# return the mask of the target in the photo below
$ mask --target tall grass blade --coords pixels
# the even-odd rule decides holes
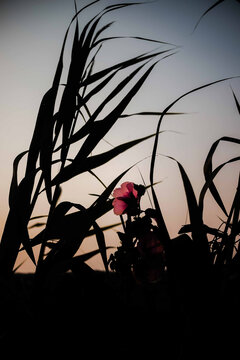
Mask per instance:
[[[237,205],[237,209],[238,207],[237,200],[238,202],[239,192],[239,188],[237,188],[233,201],[231,208],[228,215],[227,220],[223,222],[225,226],[224,229],[223,234],[221,237],[221,241],[219,242],[217,255],[216,258],[216,264],[220,264],[222,265],[228,263],[232,261],[233,250],[235,245],[235,237],[239,232],[237,223],[235,229],[234,227],[234,233],[232,230],[233,226],[233,222],[239,219],[239,214],[238,209],[236,213],[235,211]],[[234,260],[238,258],[238,253],[234,256]],[[233,220],[234,216],[236,216],[236,220]],[[229,233],[230,230],[230,235]]]
[[[116,64],[105,69],[99,71],[93,74],[86,79],[82,82],[81,86],[89,85],[97,81],[98,81],[111,72],[117,69],[122,69],[120,70],[127,68],[140,62],[148,60],[162,54],[169,52],[171,50],[163,50],[165,51],[160,51],[152,54],[148,52],[145,53],[124,61]]]
[[[58,201],[61,195],[62,191],[61,187],[60,186],[56,186],[54,192],[53,197],[49,211],[45,231],[45,235],[47,235],[46,234],[48,230],[48,224],[51,222],[52,216],[56,207]],[[43,240],[40,248],[36,270],[37,272],[42,264],[44,256],[46,245],[46,240],[47,242],[46,236],[45,237],[44,235]]]
[[[147,140],[155,136],[155,133],[144,137],[128,142],[115,147],[112,149],[106,152],[88,157],[84,161],[84,158],[81,162],[74,159],[71,164],[67,166],[62,170],[60,174],[56,175],[52,182],[52,185],[60,184],[67,181],[75,176],[80,175],[80,174],[98,167],[108,162],[113,159],[117,156],[142,142]]]
[[[46,235],[45,229],[43,230],[33,238],[29,241],[31,241],[31,246],[32,248],[38,245],[42,244],[44,238],[47,238],[47,241],[58,240],[62,237],[63,233],[63,226],[59,226],[59,222],[68,223],[68,220],[65,219],[65,216],[67,217],[71,217],[70,213],[69,215],[61,215],[63,216],[58,218],[60,219],[56,223],[56,218],[51,224],[51,226],[49,230]],[[100,228],[102,232],[112,229],[122,224],[120,223],[115,223],[110,225],[104,226]],[[90,229],[85,237],[86,238],[87,238],[97,234],[96,233],[95,229]],[[111,200],[105,208],[104,212],[108,212],[112,208],[111,204]],[[44,223],[35,224],[32,226],[42,226],[47,225]],[[51,243],[47,242],[45,246],[51,247]],[[25,250],[24,246],[23,245],[19,251],[21,251]]]
[[[120,118],[123,118],[135,116],[161,116],[162,114],[162,112],[152,112],[147,111],[143,112],[139,112],[128,114],[124,114],[120,115]],[[165,115],[182,115],[187,113],[177,112],[169,112]]]
[[[232,91],[235,102],[239,115],[240,115],[240,105],[235,94],[233,90]]]
[[[60,239],[56,245],[48,254],[41,265],[41,272],[46,274],[51,268],[64,261],[67,261],[73,257],[79,248],[82,242],[87,235],[91,226],[93,226],[97,219],[112,209],[112,201],[107,200],[109,197],[116,185],[120,180],[132,167],[130,167],[119,175],[103,192],[93,204],[87,209],[78,204],[73,204],[79,211],[66,216],[59,227],[61,232]],[[68,208],[67,204],[66,208]]]
[[[143,67],[146,64],[144,64],[142,65],[136,69],[123,80],[118,84],[115,88],[106,98],[98,107],[92,115],[89,121],[92,122],[96,119],[99,114],[107,104],[123,90],[127,85],[137,74]]]
[[[156,134],[151,158],[150,171],[150,183],[153,184],[154,182],[154,170],[157,151],[159,134],[161,125],[164,117],[173,106],[180,100],[186,96],[190,94],[218,83],[231,79],[232,77],[228,78],[221,79],[201,86],[200,86],[189,91],[180,96],[164,109],[159,119],[156,130]],[[154,204],[158,214],[161,225],[163,227],[166,238],[168,237],[168,234],[166,226],[163,218],[158,200],[154,190],[152,186],[152,193]]]
[[[16,189],[15,199],[11,198],[11,205],[4,228],[0,245],[0,274],[4,276],[8,275],[12,272],[18,253],[21,243],[25,246],[27,252],[31,260],[35,263],[34,256],[30,244],[27,227],[30,215],[30,206],[28,196],[31,191],[32,181],[37,171],[35,171],[27,177],[23,178]]]
[[[90,252],[80,255],[78,255],[72,258],[71,262],[70,260],[71,265],[72,267],[72,265],[80,262],[82,263],[87,261],[93,257],[99,254],[100,253],[100,249],[95,249],[97,250],[94,250]],[[110,246],[105,248],[105,251],[112,248],[112,246],[111,248]]]
[[[206,180],[204,185],[201,190],[199,197],[199,207],[202,214],[203,211],[204,205],[204,198],[207,191],[211,186],[215,177],[224,166],[230,163],[240,160],[240,157],[235,157],[221,164],[211,172]],[[225,206],[221,206],[219,205],[223,211],[223,209],[225,209],[224,213],[228,218],[228,214],[225,208]],[[222,204],[222,199],[221,202]],[[219,196],[220,198],[220,195]]]
[[[202,239],[203,233],[203,223],[201,213],[199,209],[194,191],[190,181],[183,167],[177,160],[169,156],[167,157],[175,161],[176,161],[180,171],[184,187],[187,201],[188,205],[190,222],[191,223],[193,240],[197,242],[203,241],[207,239]]]
[[[23,157],[24,155],[28,153],[28,151],[23,151],[25,152],[20,153],[15,159],[13,163],[13,173],[10,187],[9,196],[9,206],[10,208],[14,206],[14,203],[17,196],[18,184],[18,167],[19,163]]]
[[[107,187],[99,177],[91,170],[87,171],[93,176],[102,184],[104,188],[108,188]]]
[[[77,161],[88,156],[99,142],[106,134],[112,127],[116,122],[119,117],[136,94],[142,86],[156,64],[155,62],[141,77],[137,82],[130,90],[127,94],[116,106],[101,122],[99,126],[98,131],[91,133],[89,135],[83,144],[80,150],[75,159]]]
[[[99,226],[95,221],[93,224],[93,225],[95,232],[97,242],[100,252],[104,266],[106,272],[108,272],[108,262],[106,250],[106,244],[104,234],[100,227]]]
[[[135,36],[110,36],[112,37],[107,37],[99,39],[98,41],[94,42],[92,48],[93,48],[98,45],[102,43],[103,42],[110,40],[123,39],[131,39],[138,40],[146,42],[152,42],[165,45],[170,45],[175,47],[179,47],[176,45],[171,43],[158,40],[151,39],[143,37]]]
[[[237,235],[239,234],[239,224],[240,204],[240,174],[239,176],[237,188],[230,213],[234,214],[233,215],[232,218],[231,231],[229,235],[229,237],[224,249],[226,254],[226,262],[227,264],[231,263],[233,257],[235,244]]]
[[[204,12],[199,19],[196,24],[193,31],[194,32],[205,15],[208,13],[214,8],[224,1],[226,0],[219,0],[215,3]]]
[[[15,160],[13,166],[13,173],[9,197],[10,209],[4,230],[0,248],[0,274],[9,274],[13,269],[20,247],[25,250],[32,261],[36,264],[33,252],[33,247],[36,242],[41,245],[37,266],[37,274],[45,273],[55,264],[66,261],[72,258],[98,218],[112,209],[112,201],[108,199],[113,189],[121,178],[130,168],[117,177],[103,192],[92,205],[87,209],[79,204],[63,203],[57,205],[61,193],[60,182],[54,183],[52,178],[53,165],[60,162],[59,177],[67,173],[67,179],[71,179],[76,173],[87,171],[93,174],[92,169],[102,165],[133,146],[149,138],[153,135],[122,144],[107,152],[94,156],[90,156],[95,147],[112,127],[122,114],[131,100],[139,90],[157,62],[150,66],[136,82],[114,109],[101,121],[95,121],[103,108],[122,91],[149,61],[163,54],[169,54],[169,50],[147,52],[116,64],[95,73],[93,71],[96,58],[101,45],[92,51],[99,39],[104,42],[100,37],[111,24],[98,28],[103,15],[117,9],[125,8],[141,3],[125,3],[108,6],[86,23],[81,34],[79,30],[78,16],[85,9],[100,1],[96,0],[78,10],[75,2],[75,13],[66,30],[52,84],[50,88],[44,95],[40,105],[31,142],[29,147],[25,175],[18,185],[18,163],[27,152],[21,153]],[[31,217],[39,196],[44,190],[49,204],[49,211],[45,228],[30,242],[28,230]],[[138,69],[132,70],[129,76],[119,83],[92,115],[88,104],[113,78],[119,71],[138,65]],[[63,71],[63,62],[66,45],[70,28],[74,21],[76,21],[69,68],[58,110],[55,112],[56,103]],[[84,135],[86,138],[76,157],[71,162],[70,166],[66,166],[70,144],[83,138]],[[102,230],[97,227],[97,239],[105,266],[107,265],[104,250],[104,239]],[[46,255],[45,250],[48,240],[59,240]],[[79,114],[85,122],[78,134],[77,127]],[[60,151],[59,160],[53,160],[52,156],[57,146]],[[72,214],[67,213],[73,207],[78,210]],[[151,40],[138,37],[139,40],[149,41]],[[88,93],[88,85],[94,85]],[[97,86],[94,81],[100,81]],[[36,176],[40,171],[40,177]]]
[[[223,141],[239,144],[240,144],[240,139],[224,136],[226,137],[222,137],[213,143],[206,158],[204,165],[204,173],[205,179],[207,182],[210,176],[211,178],[212,170],[212,162],[213,156],[219,143]],[[227,212],[216,187],[212,181],[211,181],[209,185],[209,189],[211,193],[215,200],[222,210],[227,217]]]
[[[107,29],[112,26],[112,25],[114,22],[113,20],[112,22],[105,24],[102,28],[98,30],[92,40],[92,46],[94,43],[94,46],[98,45],[96,43],[96,41],[100,35],[102,33]]]
[[[72,48],[71,59],[73,59],[75,53],[78,46],[79,35],[79,31],[78,18],[76,18],[75,32],[74,35],[73,43]],[[75,10],[75,14],[77,14],[77,8],[76,1],[74,0]]]
[[[171,159],[177,162],[181,175],[184,187],[186,197],[188,206],[190,222],[191,226],[192,238],[195,246],[195,250],[194,257],[195,265],[197,265],[196,270],[199,271],[200,269],[200,274],[202,277],[201,270],[202,270],[207,268],[210,262],[210,252],[206,230],[203,223],[202,215],[198,206],[194,191],[190,181],[182,165],[177,161],[173,158],[169,157]]]
[[[28,225],[28,229],[31,229],[41,227],[46,225],[46,223],[44,222],[39,222],[35,223],[33,225],[29,226]],[[32,247],[32,242],[31,245]]]

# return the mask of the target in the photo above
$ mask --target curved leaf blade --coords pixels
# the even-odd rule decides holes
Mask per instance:
[[[18,181],[17,177],[18,173],[18,167],[19,163],[23,157],[24,155],[28,153],[28,151],[23,151],[25,152],[20,153],[15,159],[13,163],[13,173],[10,187],[9,196],[9,205],[10,209],[13,205],[14,207],[14,202],[16,201],[18,185]]]
[[[193,31],[194,32],[205,15],[208,13],[214,8],[224,1],[226,0],[219,0],[215,3],[204,12],[199,19],[196,24]]]
[[[206,193],[208,189],[210,189],[213,183],[213,181],[215,177],[218,173],[224,166],[233,162],[238,161],[240,160],[240,157],[235,157],[221,164],[210,173],[209,174],[201,191],[199,197],[199,207],[201,212],[203,212],[203,208],[204,198]],[[228,214],[226,210],[224,205],[222,206],[221,207],[222,201],[222,200],[219,202],[216,201],[220,207],[227,217],[228,217]],[[225,208],[225,212],[224,210]]]
[[[72,163],[64,168],[52,181],[52,185],[60,184],[67,181],[75,176],[80,175],[80,174],[98,167],[108,162],[113,159],[117,156],[135,146],[142,142],[147,140],[155,136],[155,132],[154,134],[149,135],[139,139],[133,140],[129,142],[120,145],[106,152],[93,156],[91,156],[81,162],[79,162],[74,159]]]
[[[212,162],[213,156],[220,142],[224,141],[232,143],[240,144],[240,139],[224,136],[219,139],[213,143],[209,151],[204,164],[204,174],[206,182],[209,180],[207,179],[211,179],[212,169]],[[227,216],[227,212],[220,196],[216,187],[212,181],[210,180],[209,185],[209,189],[213,197],[226,216]]]
[[[97,242],[98,246],[102,259],[104,266],[106,272],[108,272],[108,263],[106,249],[106,244],[104,234],[102,230],[96,222],[93,223],[93,229],[94,227]]]

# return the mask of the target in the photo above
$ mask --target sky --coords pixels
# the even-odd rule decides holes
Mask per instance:
[[[176,103],[171,110],[186,114],[165,117],[162,124],[164,132],[160,135],[155,170],[155,181],[161,181],[155,188],[171,236],[175,237],[181,226],[187,222],[187,205],[179,171],[175,162],[165,156],[171,156],[178,160],[184,167],[193,185],[197,196],[204,182],[203,165],[211,144],[222,136],[240,137],[240,118],[233,99],[232,89],[240,102],[240,45],[240,4],[234,0],[226,0],[207,14],[193,31],[200,17],[215,2],[208,0],[197,1],[177,0],[160,1],[147,1],[143,4],[119,10],[104,17],[104,23],[115,21],[108,34],[126,36],[139,36],[164,41],[178,46],[175,54],[158,63],[140,91],[127,108],[128,113],[146,111],[161,111],[185,92],[216,80],[232,77],[231,79],[193,93]],[[51,85],[66,29],[74,13],[74,1],[66,0],[3,0],[0,4],[0,52],[1,56],[0,77],[0,223],[0,236],[3,230],[8,211],[8,195],[12,172],[12,164],[15,157],[29,147],[39,106],[43,95]],[[148,140],[120,156],[110,163],[96,170],[97,175],[108,185],[121,172],[138,161],[143,160],[125,176],[123,180],[141,183],[141,176],[149,184],[149,169],[153,140]],[[158,117],[136,117],[120,119],[105,139],[115,146],[123,142],[156,132]],[[147,43],[131,39],[111,41],[103,48],[96,61],[97,70],[116,62],[157,47],[156,43]],[[87,205],[94,201],[90,193],[99,193],[102,189],[95,179],[90,179],[83,175],[64,185],[61,201],[67,200]],[[237,182],[239,163],[225,167],[215,180],[228,209],[232,201]],[[219,147],[214,158],[214,166],[239,154],[239,146],[222,143]],[[208,225],[215,225],[223,214],[208,195],[205,210],[205,220]],[[118,1],[101,1],[84,12],[84,20],[89,19],[99,10]],[[93,238],[85,239],[80,249],[80,254],[97,248],[96,242]],[[109,230],[106,234],[107,245],[119,245],[116,230]],[[118,218],[111,213],[99,221],[100,225],[118,222]],[[94,268],[103,269],[101,258],[97,256],[88,262]],[[27,260],[18,271],[26,272],[33,270],[31,262]],[[46,203],[41,201],[34,215],[41,215],[45,213]],[[65,53],[64,63],[66,69],[72,34],[71,30]],[[150,205],[146,195],[141,206],[146,207]],[[88,2],[78,0],[77,5],[79,9]],[[102,151],[109,149],[107,143],[102,143]],[[17,263],[25,259],[23,252]]]

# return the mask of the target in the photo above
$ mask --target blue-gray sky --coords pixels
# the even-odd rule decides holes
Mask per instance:
[[[106,16],[104,21],[115,21],[110,31],[112,35],[133,36],[140,36],[168,42],[179,46],[177,54],[159,62],[140,92],[129,106],[128,111],[161,111],[176,98],[189,90],[207,83],[227,77],[240,76],[240,4],[234,0],[226,0],[207,14],[193,33],[194,27],[200,17],[214,2],[209,0],[196,1],[176,0],[150,2],[129,8],[119,10]],[[8,209],[8,193],[12,170],[12,163],[16,155],[28,148],[35,122],[41,98],[51,85],[63,39],[66,29],[74,13],[74,2],[69,0],[6,0],[0,2],[0,52],[1,56],[0,79],[0,166],[1,176],[0,199],[0,232],[2,232]],[[231,87],[240,101],[240,79],[233,79],[192,94],[178,102],[172,110],[185,112],[189,114],[165,119],[162,130],[176,131],[163,133],[160,138],[158,153],[173,156],[183,164],[193,183],[194,188],[197,194],[203,182],[202,166],[210,145],[222,135],[240,137],[240,120],[232,95]],[[180,177],[175,164],[168,159],[158,156],[156,164],[156,181],[163,180],[156,189],[172,236],[176,236],[177,230],[185,221],[187,209]],[[158,118],[141,118],[137,117],[120,120],[106,137],[113,145],[154,132]],[[144,44],[140,41],[127,39],[110,42],[104,47],[97,61],[97,67],[101,68],[117,61],[156,47],[153,43]],[[111,163],[108,171],[104,168],[96,171],[105,183],[110,183],[117,174],[137,161],[150,156],[153,142],[149,141],[120,156],[118,160]],[[93,201],[88,195],[98,189],[94,180],[87,185],[84,177],[65,185],[63,198],[74,202]],[[221,190],[225,201],[229,205],[235,188],[239,164],[229,167],[218,176],[217,183]],[[239,154],[239,146],[222,144],[216,156],[216,164]],[[211,224],[222,214],[213,204],[210,198],[206,215]],[[89,18],[95,11],[118,1],[101,1],[83,14]],[[145,160],[138,166],[145,179],[149,181],[149,160]],[[139,171],[135,169],[127,175],[126,180],[141,182]],[[108,233],[109,242],[117,244],[116,232],[112,231]],[[96,244],[92,241],[91,245],[84,242],[82,251],[95,248]],[[97,258],[92,261],[95,267],[102,268],[101,260]],[[67,54],[71,44],[71,35],[66,50],[65,63],[67,67]],[[111,222],[119,221],[110,215],[106,221]],[[88,2],[78,0],[77,4],[78,8]],[[39,212],[44,212],[44,203],[39,206]],[[26,264],[24,270],[30,269]]]

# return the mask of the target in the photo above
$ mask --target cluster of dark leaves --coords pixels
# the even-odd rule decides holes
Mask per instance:
[[[92,155],[95,149],[118,120],[123,116],[127,117],[135,114],[124,114],[125,109],[141,88],[153,69],[160,60],[170,55],[169,50],[149,51],[95,72],[95,63],[104,43],[121,37],[103,35],[111,27],[112,22],[101,25],[101,21],[106,14],[138,4],[139,3],[123,3],[107,6],[86,23],[86,17],[79,18],[85,10],[100,0],[96,0],[77,11],[69,25],[66,32],[52,85],[43,97],[40,105],[35,127],[29,149],[18,155],[13,163],[13,173],[9,196],[9,212],[0,245],[0,274],[7,274],[12,273],[19,251],[25,250],[39,274],[48,272],[50,268],[59,267],[68,270],[72,265],[73,258],[85,238],[91,233],[95,234],[106,271],[107,269],[106,247],[103,229],[96,223],[98,219],[112,208],[109,198],[114,187],[128,169],[118,176],[107,187],[92,170],[105,164],[130,148],[156,135],[152,134],[119,145],[105,152]],[[81,204],[66,202],[59,202],[62,190],[61,184],[84,173],[89,173],[100,181],[106,189],[88,209]],[[62,84],[62,79],[65,48],[70,28],[75,21],[75,29],[69,66],[66,83]],[[42,218],[42,215],[33,216],[39,197],[43,192],[46,196],[49,206],[46,222],[31,225],[30,220]],[[18,168],[20,162],[27,155],[25,176],[18,182]],[[31,239],[29,233],[29,228],[44,226],[44,228],[38,235]],[[102,101],[93,112],[89,104],[95,99],[104,97]],[[114,98],[117,102],[102,119],[101,114]],[[129,36],[129,38],[161,44],[167,45],[161,41]],[[74,158],[68,158],[73,144],[78,146],[78,151]],[[35,245],[40,245],[40,251],[37,260],[33,249]],[[106,97],[105,88],[110,84],[114,85],[112,91]],[[59,104],[57,109],[57,98],[61,87],[63,87]],[[78,257],[79,263],[84,261],[94,252],[88,256]],[[123,76],[121,80],[117,79],[119,75]],[[156,116],[156,112],[148,114]],[[71,209],[74,213],[68,214]],[[146,115],[143,111],[140,115]]]

